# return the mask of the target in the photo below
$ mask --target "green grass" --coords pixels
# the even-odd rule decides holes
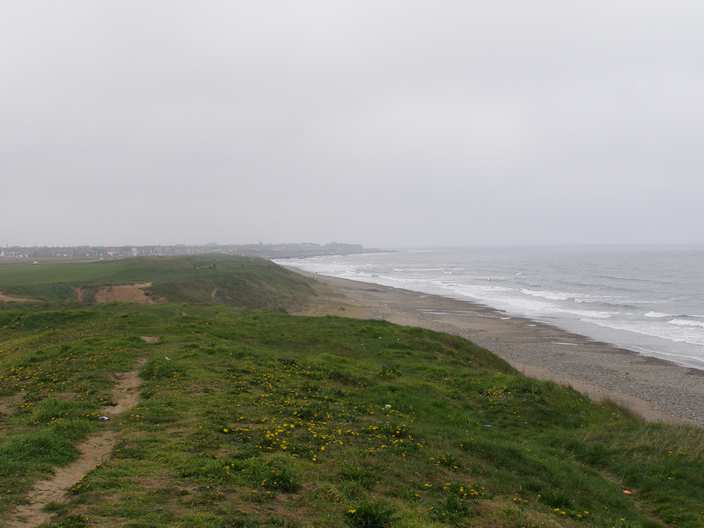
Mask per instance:
[[[502,527],[581,526],[609,527],[704,526],[704,435],[700,429],[644,423],[612,405],[596,405],[572,390],[522,376],[492,354],[458,337],[384,323],[333,318],[303,318],[268,312],[235,311],[225,305],[122,305],[81,308],[14,307],[0,310],[0,396],[24,395],[15,413],[0,419],[0,517],[22,498],[33,482],[76,457],[75,444],[93,432],[109,426],[122,432],[114,456],[75,488],[67,504],[51,506],[57,515],[51,527],[117,526],[136,527],[391,527],[406,528],[458,526]],[[96,412],[110,398],[111,374],[127,370],[144,356],[142,402],[132,411],[106,425],[96,421]],[[160,335],[162,343],[150,346],[138,338],[143,335]]]
[[[77,528],[89,526],[223,528],[306,527],[394,528],[447,527],[613,527],[704,526],[704,432],[697,428],[646,423],[611,404],[596,405],[573,390],[524,377],[494,355],[458,337],[380,322],[288,316],[282,309],[304,302],[312,292],[310,281],[257,258],[203,257],[29,266],[0,265],[0,291],[45,299],[44,305],[0,305],[0,425],[0,520],[22,501],[33,484],[78,457],[77,444],[106,427],[121,433],[113,456],[74,488],[67,503],[48,506],[55,515],[51,528]],[[171,302],[152,305],[75,305],[73,289],[153,281],[153,294]],[[99,410],[110,402],[115,373],[131,370],[144,358],[142,398],[138,407],[106,424],[98,421]],[[160,336],[159,344],[146,344],[140,336]]]
[[[155,299],[164,299],[170,302],[209,303],[213,302],[246,308],[283,309],[302,300],[312,293],[309,280],[266,260],[252,257],[213,256],[138,258],[112,261],[71,263],[13,264],[0,265],[0,292],[55,303],[77,303],[75,288],[85,289],[85,298],[90,301],[98,288],[105,286],[152,282],[150,293]]]

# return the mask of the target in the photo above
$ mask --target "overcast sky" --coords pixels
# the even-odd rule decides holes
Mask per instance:
[[[378,246],[576,243],[704,243],[704,3],[700,0],[479,1],[408,0],[186,1],[170,0],[10,0],[0,8],[0,244],[123,244],[223,242],[346,241]]]

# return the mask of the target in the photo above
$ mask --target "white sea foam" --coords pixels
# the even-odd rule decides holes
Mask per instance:
[[[472,275],[468,277],[472,280],[486,281],[491,282],[503,282],[509,279],[505,276],[495,275]]]
[[[441,272],[446,270],[446,268],[438,267],[428,267],[424,268],[420,267],[415,268],[394,268],[393,271],[399,273],[412,272],[410,273],[431,272]]]
[[[513,312],[535,317],[536,316],[563,314],[582,318],[587,317],[598,319],[608,319],[617,314],[618,312],[573,309],[548,302],[516,295],[516,290],[506,287],[499,286],[479,285],[451,284],[445,283],[445,287],[457,294],[482,301],[492,306]]]
[[[609,319],[619,314],[619,312],[597,311],[585,310],[581,310],[563,309],[561,308],[556,311],[559,313],[564,313],[578,316],[579,317],[588,317],[598,319]]]
[[[630,332],[680,343],[686,343],[697,345],[704,346],[704,333],[695,328],[687,327],[680,327],[662,322],[632,321],[608,321],[586,318],[582,320],[608,329]]]
[[[610,296],[599,296],[582,293],[565,292],[561,291],[545,290],[538,290],[525,288],[520,291],[525,295],[542,298],[554,301],[572,301],[578,304],[616,304],[607,302],[614,299]]]
[[[669,321],[669,324],[677,326],[685,327],[689,327],[700,328],[704,329],[704,322],[691,320],[679,319],[674,319]]]
[[[645,317],[650,318],[664,318],[672,316],[670,314],[653,311],[652,311],[645,314]]]
[[[546,291],[526,289],[522,289],[521,292],[526,295],[543,298],[548,300],[561,301],[565,301],[576,297],[576,294],[554,291]]]

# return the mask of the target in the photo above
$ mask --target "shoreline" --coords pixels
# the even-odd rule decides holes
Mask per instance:
[[[611,400],[650,421],[704,425],[704,371],[648,356],[527,318],[514,316],[479,303],[374,284],[316,274],[289,267],[292,271],[317,280],[317,297],[306,307],[295,314],[315,316],[332,315],[355,318],[384,320],[397,324],[420,327],[461,336],[493,352],[527,376],[570,386],[597,401]]]

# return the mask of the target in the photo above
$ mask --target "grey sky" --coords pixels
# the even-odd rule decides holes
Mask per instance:
[[[139,244],[164,242],[345,241],[379,245],[522,243],[704,243],[704,4],[701,0],[477,1],[354,0],[244,1],[18,0],[4,2],[0,11],[0,244]]]

